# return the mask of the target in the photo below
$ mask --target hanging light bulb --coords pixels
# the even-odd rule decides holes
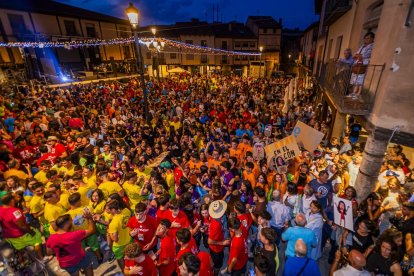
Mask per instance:
[[[165,43],[166,42],[162,41],[159,43],[161,44],[161,48],[164,48],[165,44]]]
[[[153,46],[157,48],[158,44],[158,42],[154,40],[153,42]]]

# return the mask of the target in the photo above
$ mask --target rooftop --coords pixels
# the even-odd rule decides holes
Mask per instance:
[[[155,27],[157,30],[156,36],[162,37],[177,38],[181,36],[190,35],[208,36],[212,36],[224,38],[243,38],[247,39],[249,38],[254,39],[255,37],[249,28],[242,23],[237,22],[223,23],[210,23],[203,21],[193,20],[189,22],[178,22],[172,25],[156,25],[141,27],[139,31],[141,36],[152,36],[151,29]]]
[[[251,21],[260,28],[281,28],[281,24],[275,20],[272,16],[249,16],[247,20],[247,21]]]

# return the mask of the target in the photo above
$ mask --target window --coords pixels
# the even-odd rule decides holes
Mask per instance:
[[[201,55],[200,60],[201,63],[207,63],[208,61],[207,55]]]
[[[64,20],[65,29],[66,31],[66,35],[71,36],[77,36],[76,26],[75,25],[75,21]]]
[[[240,61],[240,56],[236,56],[235,59],[235,61]]]
[[[366,14],[367,14],[363,27],[364,27],[364,29],[372,31],[378,27],[379,21],[382,13],[382,9],[384,4],[384,0],[378,0],[368,7]]]
[[[8,14],[8,17],[13,34],[23,34],[27,33],[27,30],[25,25],[23,16],[18,14]]]
[[[249,47],[248,42],[243,42],[242,45],[243,48],[245,48]]]
[[[340,37],[337,37],[335,48],[335,54],[334,59],[336,60],[340,57],[341,51],[341,47],[343,36],[338,36]]]
[[[221,49],[227,50],[227,41],[222,41]]]
[[[203,47],[207,47],[207,41],[205,40],[201,40],[201,44],[199,44]]]
[[[236,48],[240,48],[241,47],[241,43],[239,42],[235,42],[234,47]]]
[[[95,25],[91,23],[86,23],[86,31],[87,37],[94,37],[92,38],[96,37],[96,34]]]
[[[170,59],[176,59],[177,58],[177,54],[175,53],[170,53]]]
[[[256,43],[254,42],[250,42],[249,45],[250,48],[256,48]]]
[[[223,55],[222,58],[222,64],[227,64],[227,56]]]
[[[263,33],[266,34],[267,32],[267,28],[263,28]]]

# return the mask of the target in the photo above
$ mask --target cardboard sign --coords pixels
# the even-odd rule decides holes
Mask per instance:
[[[337,197],[338,196],[334,195],[333,198],[334,207],[333,205],[334,215],[334,223],[339,226],[347,229],[353,232],[354,232],[354,227],[353,229],[354,222],[353,217],[352,202],[349,200]]]
[[[307,150],[311,152],[316,149],[322,140],[325,134],[321,132],[300,121],[298,121],[292,133],[300,147],[304,147]]]
[[[300,155],[301,153],[298,146],[294,136],[291,135],[281,140],[266,146],[265,149],[266,154],[268,163],[268,166],[274,169],[277,167],[276,164],[280,163],[280,165],[291,159]]]
[[[258,142],[254,144],[253,149],[253,159],[257,161],[264,159],[264,143],[262,142]]]
[[[147,168],[152,168],[157,167],[161,164],[163,160],[169,153],[169,151],[167,151],[162,153],[157,157],[155,158],[151,164],[146,167]]]

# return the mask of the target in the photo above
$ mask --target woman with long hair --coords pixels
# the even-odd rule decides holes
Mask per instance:
[[[381,238],[377,240],[377,241],[374,249],[372,253],[368,255],[366,266],[366,270],[375,274],[376,275],[387,275],[402,276],[402,270],[397,258],[397,247],[393,240],[388,238]]]
[[[317,260],[321,257],[322,253],[322,246],[321,248],[322,237],[323,223],[324,225],[323,218],[323,214],[322,205],[316,200],[315,200],[311,202],[310,207],[310,212],[307,214],[305,214],[307,219],[307,223],[305,227],[312,230],[314,233],[317,239],[317,243],[315,248],[312,248],[311,257],[312,259]]]

